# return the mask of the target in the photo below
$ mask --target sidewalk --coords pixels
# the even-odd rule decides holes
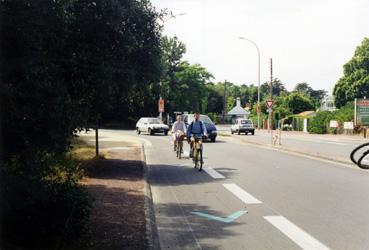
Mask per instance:
[[[106,155],[105,159],[99,160],[97,164],[91,171],[85,181],[88,191],[92,194],[95,199],[92,210],[90,220],[91,249],[105,249],[109,250],[128,249],[149,249],[149,244],[146,220],[145,204],[146,200],[145,193],[144,165],[142,147],[141,143],[128,137],[117,140],[116,137],[107,134],[101,133],[100,138],[100,150]],[[90,132],[89,134],[82,133],[80,138],[89,144],[93,144],[94,134]]]

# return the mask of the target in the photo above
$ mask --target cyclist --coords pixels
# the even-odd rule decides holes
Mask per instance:
[[[200,120],[200,114],[199,112],[195,112],[194,116],[195,120],[191,122],[191,123],[188,127],[186,136],[187,138],[187,140],[190,145],[190,157],[194,156],[193,155],[193,146],[195,139],[202,139],[203,136],[207,137],[207,131],[205,126],[203,122],[201,121]]]
[[[172,126],[172,131],[171,129],[173,140],[174,146],[174,150],[176,150],[177,142],[177,141],[182,140],[183,140],[186,133],[186,126],[184,122],[183,123],[182,118],[179,114],[177,117],[176,123],[175,121],[173,125]]]

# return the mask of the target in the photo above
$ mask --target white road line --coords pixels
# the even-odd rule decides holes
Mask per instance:
[[[216,179],[221,179],[226,178],[221,174],[217,172],[217,171],[210,167],[203,167],[203,170],[213,178]]]
[[[331,141],[327,141],[328,144],[331,144],[343,146],[347,146],[348,144],[337,142]]]
[[[262,202],[258,200],[254,197],[235,184],[223,184],[223,186],[227,189],[242,201],[246,204],[261,204]]]
[[[312,249],[321,250],[328,250],[329,248],[295,225],[291,222],[282,216],[264,216],[265,219],[270,223],[277,228],[284,234],[303,249],[308,249],[308,250]]]

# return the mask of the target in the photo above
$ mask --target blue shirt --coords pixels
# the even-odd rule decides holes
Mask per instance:
[[[205,126],[203,122],[197,121],[193,121],[189,126],[187,129],[187,133],[186,135],[188,139],[191,135],[207,135],[207,131]],[[202,130],[201,127],[201,123],[202,125]],[[191,131],[191,127],[192,125],[192,129]]]

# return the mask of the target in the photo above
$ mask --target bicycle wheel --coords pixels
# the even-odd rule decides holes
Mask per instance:
[[[177,158],[180,159],[181,157],[181,150],[182,152],[181,142],[178,142],[177,153]]]
[[[198,149],[195,148],[194,150],[194,154],[193,156],[194,158],[193,157],[194,163],[194,168],[197,168],[198,166]]]
[[[361,157],[359,159],[357,164],[360,168],[365,169],[369,169],[369,150],[367,150],[367,151],[363,153]]]
[[[203,170],[202,169],[203,163],[203,153],[202,149],[199,149],[199,152],[198,152],[200,156],[199,159],[200,157],[199,161],[200,159],[200,166],[199,171]]]
[[[369,150],[369,143],[365,143],[361,145],[360,145],[353,150],[350,155],[350,158],[353,163],[357,165],[358,163],[358,161],[365,152],[363,152],[364,150],[366,151]],[[366,150],[365,150],[365,146],[366,148],[368,145],[368,149]]]

